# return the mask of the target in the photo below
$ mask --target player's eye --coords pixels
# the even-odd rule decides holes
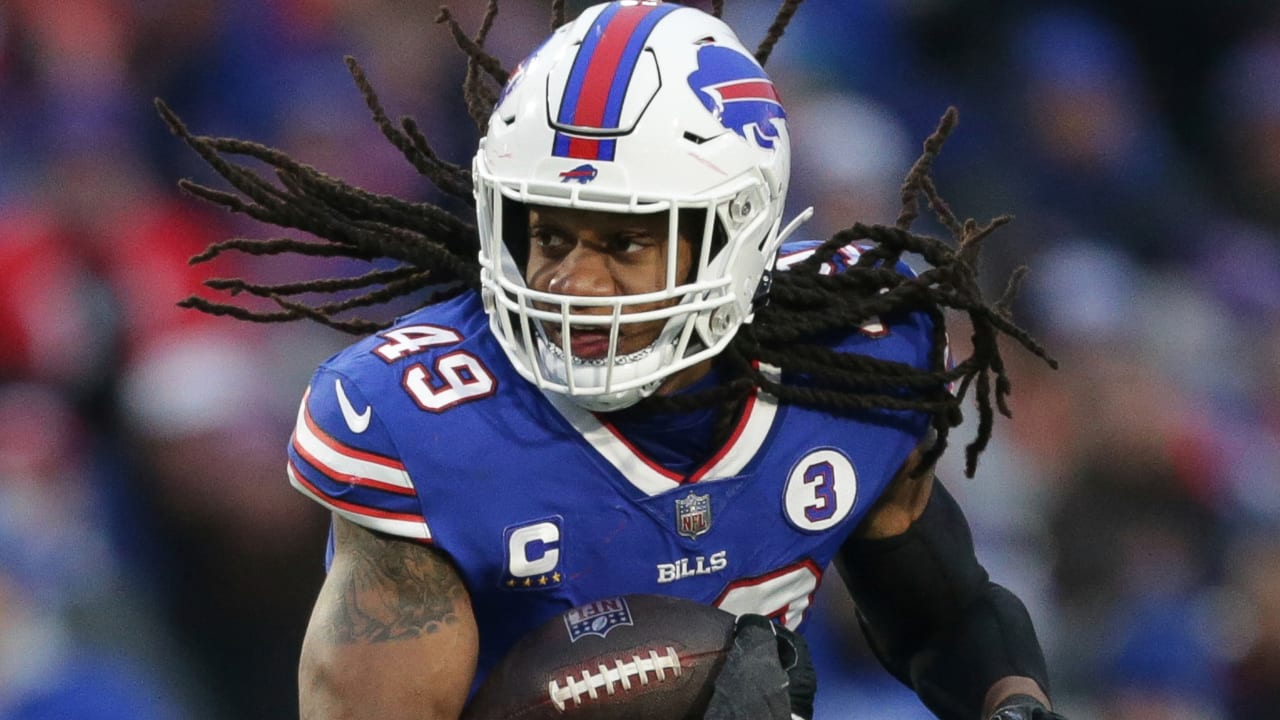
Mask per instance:
[[[627,254],[639,252],[655,246],[657,242],[652,235],[643,231],[633,230],[619,232],[610,236],[608,242],[609,251],[616,254]]]
[[[544,254],[551,254],[567,252],[570,244],[566,234],[558,228],[550,226],[535,226],[530,229],[530,237],[533,245],[542,250]]]

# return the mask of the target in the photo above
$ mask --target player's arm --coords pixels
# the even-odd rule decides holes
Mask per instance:
[[[478,635],[468,593],[448,557],[428,545],[376,533],[334,515],[335,552],[328,575],[320,591],[303,642],[299,674],[300,710],[302,720],[341,720],[361,718],[384,720],[458,718],[464,705],[476,666]]]
[[[918,469],[919,451],[915,452],[838,555],[836,563],[858,607],[859,620],[875,654],[893,675],[913,689],[930,710],[945,720],[979,720],[1010,704],[1027,709],[1049,704],[1046,664],[1031,621],[1020,599],[993,581],[977,560],[969,527],[958,504],[935,478],[932,469]],[[1029,710],[1012,718],[1058,718],[1044,710]]]

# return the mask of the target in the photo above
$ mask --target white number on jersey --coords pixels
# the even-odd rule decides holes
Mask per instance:
[[[424,363],[416,363],[406,368],[402,377],[402,385],[421,409],[438,413],[465,402],[489,396],[495,391],[497,381],[477,356],[461,349],[436,358],[429,369]],[[373,349],[374,353],[389,363],[434,347],[452,345],[462,341],[463,337],[454,330],[439,326],[424,324],[399,328],[380,334],[387,341]]]
[[[787,628],[794,630],[800,625],[816,591],[822,573],[811,561],[804,561],[758,577],[738,580],[731,583],[713,604],[719,608],[737,615],[749,613],[759,614],[774,619]]]

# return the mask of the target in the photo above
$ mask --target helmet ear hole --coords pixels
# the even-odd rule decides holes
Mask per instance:
[[[698,257],[701,251],[701,245],[703,241],[708,210],[704,208],[681,208],[679,212],[678,225],[680,234],[691,241],[694,257]],[[708,255],[709,260],[714,260],[718,253],[725,248],[728,243],[728,236],[720,219],[716,216],[711,233],[711,246]]]
[[[526,204],[502,196],[502,240],[523,276],[527,269],[530,251],[529,226],[529,213]]]

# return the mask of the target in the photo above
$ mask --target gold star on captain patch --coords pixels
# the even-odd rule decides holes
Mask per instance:
[[[560,573],[557,571],[552,574],[552,580],[557,583],[561,582],[561,577]]]
[[[531,585],[531,579],[529,578],[525,578],[523,582],[523,586],[526,587],[530,587]]]
[[[516,584],[516,580],[514,579],[509,579],[506,583],[508,587],[514,587]]]
[[[547,578],[544,574],[544,576],[540,576],[538,580],[538,584],[544,586],[547,584]]]

